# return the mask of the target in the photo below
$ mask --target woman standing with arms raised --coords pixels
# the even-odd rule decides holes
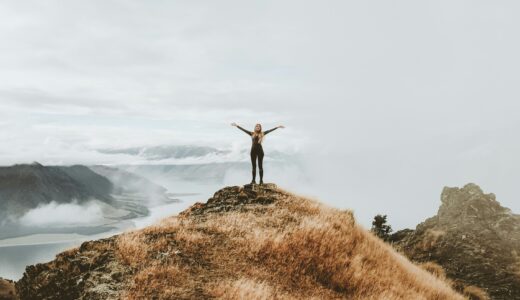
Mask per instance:
[[[257,163],[256,162],[258,158],[259,173],[260,177],[260,184],[263,184],[263,161],[264,153],[262,145],[262,142],[265,135],[279,128],[286,128],[283,126],[278,126],[269,130],[263,131],[261,124],[256,124],[254,131],[249,131],[243,128],[235,123],[230,124],[236,127],[251,136],[252,140],[252,145],[250,154],[251,158],[252,168],[252,179],[251,184],[256,184],[256,167]]]

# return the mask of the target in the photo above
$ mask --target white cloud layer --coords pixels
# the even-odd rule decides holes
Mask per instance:
[[[103,220],[103,212],[101,207],[96,202],[92,201],[84,204],[72,203],[59,204],[54,201],[38,207],[27,212],[19,219],[20,223],[26,226],[51,227],[76,226],[91,226],[98,223]]]
[[[250,128],[258,121],[269,127],[284,123],[288,129],[273,133],[266,141],[266,150],[294,151],[306,155],[309,173],[314,179],[316,195],[334,205],[354,208],[361,218],[369,218],[379,212],[387,214],[396,227],[410,226],[435,213],[443,185],[459,186],[471,181],[479,184],[516,212],[520,211],[516,178],[520,168],[518,132],[520,128],[519,114],[520,44],[518,37],[520,3],[512,1],[374,1],[255,1],[100,1],[2,1],[0,5],[0,70],[0,139],[5,146],[0,149],[0,163],[7,164],[37,160],[43,163],[60,164],[83,163],[123,163],[128,157],[101,155],[93,149],[170,144],[190,144],[247,149],[249,140],[229,125],[233,120]]]

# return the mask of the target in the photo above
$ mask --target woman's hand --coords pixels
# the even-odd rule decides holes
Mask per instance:
[[[231,122],[231,126],[237,127],[238,125],[237,124],[233,122],[232,124]]]
[[[284,128],[286,127],[282,125],[278,125],[280,126],[277,126],[277,128]]]

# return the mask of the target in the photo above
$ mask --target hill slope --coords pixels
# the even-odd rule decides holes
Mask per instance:
[[[113,188],[112,183],[104,177],[83,166],[59,167],[55,167],[43,166],[37,163],[27,165],[17,165],[9,167],[0,167],[0,220],[8,216],[13,217],[19,216],[30,209],[35,208],[39,205],[49,203],[54,200],[57,203],[68,203],[74,200],[80,203],[91,199],[95,199],[107,202],[112,201],[111,193]]]
[[[462,188],[444,188],[441,198],[442,203],[436,215],[417,225],[416,230],[409,230],[398,232],[392,238],[408,257],[419,262],[433,261],[443,266],[448,276],[464,285],[474,285],[485,289],[493,299],[520,299],[520,215],[513,214],[508,208],[502,207],[493,194],[485,194],[476,184],[468,184]]]
[[[444,282],[410,262],[387,245],[356,224],[351,212],[329,208],[314,201],[277,189],[274,185],[254,186],[247,185],[243,187],[227,187],[218,191],[204,204],[199,203],[177,216],[168,218],[154,226],[102,240],[84,243],[81,247],[59,254],[53,262],[28,267],[24,276],[16,285],[22,299],[184,299],[222,298],[227,299],[339,299],[464,299]]]

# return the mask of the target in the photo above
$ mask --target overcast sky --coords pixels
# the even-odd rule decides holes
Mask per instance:
[[[221,148],[247,147],[248,140],[228,124],[234,121],[251,129],[259,121],[267,128],[280,124],[288,126],[285,130],[273,133],[265,143],[266,152],[273,149],[304,155],[314,185],[300,189],[338,207],[354,209],[359,218],[367,219],[377,212],[385,213],[396,227],[411,226],[436,212],[443,186],[460,186],[474,181],[487,192],[494,192],[501,203],[520,213],[518,182],[520,167],[520,80],[520,3],[516,1],[158,1],[0,1],[0,165],[36,161],[47,164],[96,163],[121,163],[93,151],[100,148],[169,144],[209,145]]]

